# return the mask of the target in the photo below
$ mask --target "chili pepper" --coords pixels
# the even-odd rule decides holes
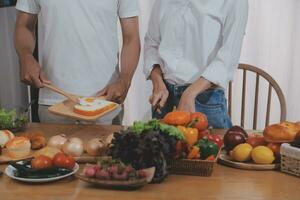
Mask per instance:
[[[204,138],[200,140],[199,141],[197,144],[198,147],[200,148],[201,156],[200,158],[204,160],[208,158],[209,156],[214,155],[216,157],[218,153],[218,148],[217,144],[216,144],[213,142],[208,140],[208,138]]]
[[[186,141],[189,145],[190,146],[192,146],[197,142],[198,138],[198,129],[194,128],[189,128],[182,126],[178,126],[177,128],[182,132],[184,136]]]

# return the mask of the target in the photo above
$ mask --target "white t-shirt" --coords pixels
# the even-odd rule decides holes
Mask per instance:
[[[138,0],[18,0],[16,8],[21,11],[33,14],[39,14],[39,56],[42,69],[53,84],[66,91],[75,94],[85,96],[92,96],[108,84],[116,79],[119,73],[118,64],[118,54],[119,48],[117,23],[119,18],[127,18],[137,16],[139,12]],[[52,105],[63,100],[65,98],[44,88],[40,90],[39,104],[48,105]]]

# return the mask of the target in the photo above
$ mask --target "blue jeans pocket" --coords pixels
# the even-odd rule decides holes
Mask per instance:
[[[204,113],[207,117],[208,118],[209,126],[210,126],[214,128],[221,128],[226,129],[231,127],[232,125],[231,121],[228,115],[226,101],[225,97],[224,92],[223,90],[216,89],[212,90],[208,90],[197,96],[195,104],[196,104],[196,111]]]

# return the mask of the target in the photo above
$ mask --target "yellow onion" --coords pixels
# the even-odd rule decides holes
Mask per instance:
[[[56,135],[51,137],[48,142],[47,145],[48,146],[53,147],[58,149],[62,149],[62,148],[64,144],[67,140],[66,135],[62,134],[58,135]]]
[[[86,145],[86,152],[89,154],[87,155],[94,156],[100,156],[105,150],[105,145],[102,139],[98,138],[97,138],[90,140]]]
[[[78,157],[82,155],[84,151],[84,148],[82,140],[78,138],[71,138],[67,140],[63,146],[63,152],[66,154],[74,157]]]

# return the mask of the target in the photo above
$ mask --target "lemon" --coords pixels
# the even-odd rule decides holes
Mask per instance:
[[[254,148],[251,154],[251,156],[254,162],[258,164],[272,164],[275,159],[274,152],[273,154],[272,150],[265,146],[258,146]]]
[[[240,144],[235,147],[232,152],[231,155],[233,159],[240,162],[244,162],[250,160],[251,158],[251,153],[253,148],[250,144],[246,143],[242,143],[244,144]]]

